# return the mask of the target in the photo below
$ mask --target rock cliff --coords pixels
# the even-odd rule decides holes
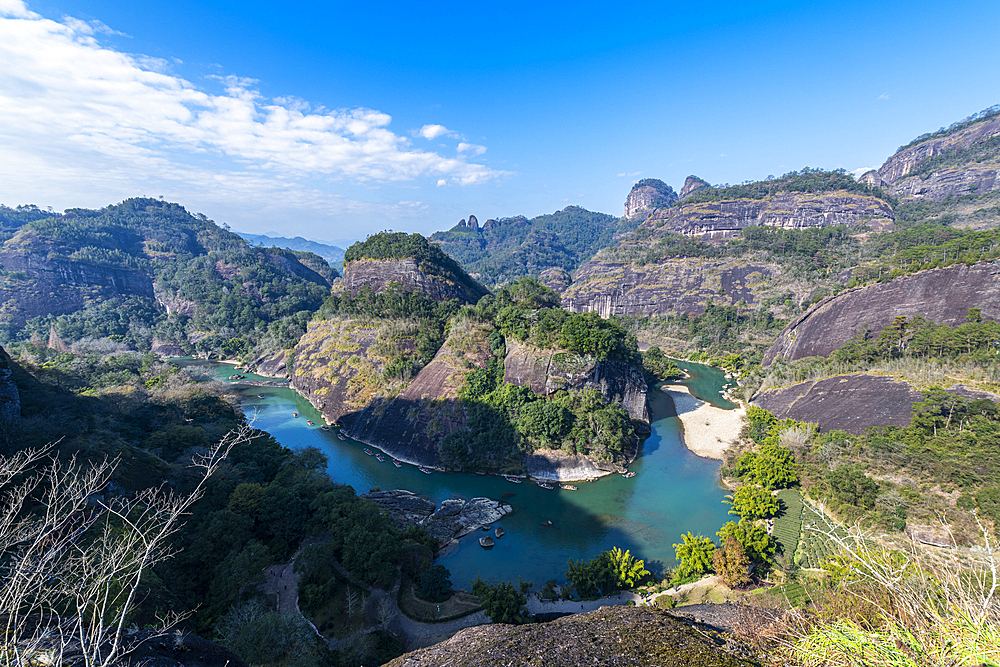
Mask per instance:
[[[672,188],[661,180],[649,178],[641,180],[634,185],[626,199],[625,206],[625,218],[645,218],[655,210],[671,206],[678,201],[678,196]]]
[[[971,266],[961,264],[942,269],[935,269],[897,278],[890,282],[852,289],[822,300],[790,323],[781,333],[764,357],[763,364],[768,365],[778,358],[793,360],[811,356],[828,356],[857,334],[864,324],[879,332],[897,316],[911,317],[918,315],[938,323],[954,325],[964,322],[970,307],[981,308],[983,317],[1000,320],[1000,262],[982,262]]]
[[[593,612],[563,617],[547,623],[520,625],[491,624],[464,629],[447,641],[403,655],[387,663],[386,667],[480,667],[484,665],[544,665],[548,667],[576,667],[582,665],[645,665],[663,667],[686,667],[700,665],[727,667],[752,664],[725,652],[709,634],[663,612],[646,607],[610,606]]]
[[[841,430],[854,434],[862,434],[868,427],[887,426],[903,427],[910,425],[912,404],[923,399],[921,393],[907,383],[896,381],[890,377],[861,374],[852,374],[799,383],[785,388],[763,392],[752,398],[754,403],[772,412],[780,419],[789,418],[818,425],[822,431]],[[948,391],[969,398],[988,398],[995,401],[999,398],[984,392],[972,391],[962,387],[955,387]]]
[[[5,274],[0,284],[0,315],[9,322],[21,327],[27,320],[38,316],[59,315],[79,310],[92,301],[108,299],[117,296],[137,296],[154,298],[153,281],[149,275],[141,271],[106,266],[66,259],[50,259],[45,254],[19,250],[0,251],[0,268]]]
[[[892,208],[883,200],[870,196],[841,191],[821,194],[789,192],[781,192],[762,199],[741,199],[685,204],[657,211],[641,226],[653,229],[662,229],[708,240],[728,238],[738,235],[745,226],[772,226],[790,229],[844,225],[852,227],[865,223],[895,220]]]
[[[529,388],[537,395],[550,395],[560,390],[586,388],[598,389],[609,401],[618,402],[626,409],[633,421],[643,423],[648,434],[649,418],[647,399],[647,386],[641,370],[632,364],[616,361],[599,361],[591,357],[577,355],[563,350],[544,350],[510,340],[504,363],[504,381]]]
[[[559,290],[556,283],[549,285],[560,292],[562,307],[575,312],[597,312],[603,317],[633,315],[677,314],[682,313],[701,314],[708,299],[734,304],[742,300],[749,304],[756,302],[759,295],[767,290],[771,279],[779,274],[778,266],[766,264],[751,264],[734,259],[666,258],[653,263],[638,265],[626,262],[604,261],[600,257],[587,263],[578,271],[574,280],[569,286]]]
[[[709,183],[703,179],[693,175],[691,175],[686,178],[680,193],[679,199],[681,202],[697,190],[706,187],[710,187]]]
[[[383,292],[391,281],[399,283],[405,291],[419,293],[437,301],[457,299],[465,303],[474,304],[489,291],[465,276],[465,280],[445,274],[435,275],[421,269],[419,262],[413,258],[383,259],[379,260],[365,259],[357,260],[346,263],[343,287],[354,297],[366,286],[378,293]]]
[[[878,174],[885,183],[892,186],[908,175],[924,160],[951,150],[960,150],[967,149],[977,143],[985,141],[1000,134],[1000,116],[970,125],[951,133],[930,138],[898,151],[879,168]]]

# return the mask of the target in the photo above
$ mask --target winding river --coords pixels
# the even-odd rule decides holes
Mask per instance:
[[[396,469],[388,458],[384,464],[362,452],[365,445],[351,440],[339,441],[335,429],[321,431],[322,417],[304,398],[289,388],[238,385],[244,411],[256,427],[272,434],[282,444],[292,449],[316,446],[329,457],[328,473],[336,482],[350,485],[360,494],[376,487],[383,489],[405,488],[437,501],[485,496],[510,502],[515,511],[498,522],[507,532],[489,552],[479,547],[476,534],[467,535],[457,547],[443,553],[436,561],[448,567],[455,588],[467,588],[469,581],[479,575],[489,581],[517,581],[519,576],[539,588],[549,579],[563,580],[563,569],[569,559],[587,559],[616,545],[644,561],[654,574],[674,565],[674,545],[685,531],[712,536],[727,519],[728,506],[721,502],[726,492],[719,481],[720,462],[695,456],[682,443],[680,425],[668,396],[656,390],[649,393],[653,430],[630,469],[637,473],[630,479],[615,474],[590,483],[578,483],[579,491],[546,490],[529,483],[513,484],[499,477],[460,473],[423,474],[410,464]],[[719,369],[699,364],[678,362],[691,376],[683,381],[694,395],[722,408],[736,407],[720,395],[727,380]],[[216,379],[225,380],[233,371],[232,365],[192,360],[173,360],[187,367],[195,366]],[[266,379],[247,374],[247,379]],[[318,424],[310,428],[307,418]]]

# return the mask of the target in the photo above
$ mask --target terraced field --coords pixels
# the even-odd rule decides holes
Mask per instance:
[[[815,509],[806,503],[802,505],[802,527],[798,549],[796,553],[796,561],[801,567],[811,569],[820,569],[823,561],[834,555],[837,550],[835,543],[825,533],[831,530],[825,518]],[[832,533],[841,538],[847,538],[847,533],[837,526]]]
[[[780,504],[781,510],[774,520],[773,535],[777,541],[779,550],[790,563],[799,545],[802,521],[803,502],[800,491],[796,489],[783,489],[776,494]]]

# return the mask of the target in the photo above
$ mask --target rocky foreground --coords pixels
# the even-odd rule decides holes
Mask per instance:
[[[579,665],[655,665],[659,667],[686,666],[734,667],[753,664],[725,652],[721,647],[721,642],[662,612],[645,607],[614,606],[585,614],[577,614],[546,623],[517,626],[496,624],[473,627],[461,631],[447,641],[403,655],[387,663],[387,667],[477,667],[485,665],[543,665],[547,667],[575,667]]]
[[[459,499],[444,500],[439,507],[432,501],[407,490],[388,490],[386,491],[374,491],[364,496],[393,517],[400,526],[424,526],[427,532],[438,540],[439,544],[444,545],[491,524],[512,512],[510,505],[489,498],[479,497],[466,501]]]

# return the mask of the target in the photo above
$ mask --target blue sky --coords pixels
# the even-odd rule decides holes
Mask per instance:
[[[291,6],[252,2],[61,0],[0,0],[0,203],[99,207],[134,195],[162,196],[238,229],[326,239],[361,238],[382,228],[431,233],[473,213],[479,218],[549,213],[571,204],[618,215],[633,181],[656,177],[679,189],[688,173],[715,183],[755,180],[805,166],[854,169],[879,166],[899,145],[1000,101],[1000,51],[996,45],[1000,3],[859,2],[573,3],[301,3]]]

